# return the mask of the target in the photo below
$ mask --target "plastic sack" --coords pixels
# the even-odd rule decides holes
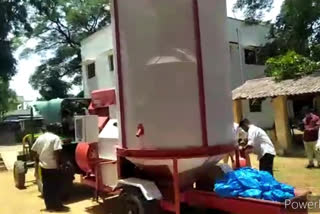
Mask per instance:
[[[266,191],[268,192],[264,192],[262,195],[262,199],[264,200],[275,201],[274,197],[273,196],[272,191]]]
[[[275,180],[273,176],[268,172],[264,171],[260,171],[259,173],[260,177],[260,181],[263,183],[270,183],[270,184],[274,182]]]
[[[294,188],[292,186],[285,184],[280,184],[280,187],[282,191],[290,193],[293,195],[294,195]]]
[[[253,173],[249,171],[246,172],[242,170],[238,170],[234,172],[237,179],[240,182],[244,188],[249,189],[247,188],[254,189],[260,189],[261,187],[259,180],[258,182],[258,177],[253,175]]]
[[[286,199],[294,197],[294,195],[290,193],[286,192],[284,192],[281,190],[275,189],[277,190],[273,190],[272,195],[273,193],[273,197],[275,201],[284,202]]]
[[[250,198],[261,199],[262,191],[258,189],[248,189],[240,193],[239,194],[240,197],[246,197]]]
[[[224,176],[224,178],[216,182],[214,190],[219,196],[224,197],[246,197],[274,201],[282,202],[286,200],[294,197],[294,188],[289,185],[280,183],[274,179],[274,178],[270,173],[253,169],[248,167],[246,168],[242,168],[235,171],[229,172]]]
[[[229,197],[233,195],[231,193],[234,191],[230,185],[225,185],[221,183],[220,184],[216,184],[215,187],[215,189],[214,189],[216,193],[220,196],[225,197]]]

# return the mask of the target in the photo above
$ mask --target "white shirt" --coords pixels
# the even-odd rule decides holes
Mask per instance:
[[[235,138],[237,137],[238,127],[239,129],[239,124],[235,123],[233,123],[233,133]]]
[[[275,149],[273,144],[269,137],[264,130],[256,126],[252,125],[249,126],[248,135],[248,145],[253,147],[253,152],[258,156],[258,160],[259,160],[266,154],[276,155]]]
[[[316,145],[316,150],[319,151],[320,151],[320,130],[319,128],[318,135],[318,139]]]
[[[62,142],[58,136],[54,134],[48,132],[38,137],[36,141],[32,147],[32,151],[35,151],[39,155],[40,165],[42,168],[49,169],[58,169],[57,162],[55,155],[55,151],[61,150],[62,148]]]

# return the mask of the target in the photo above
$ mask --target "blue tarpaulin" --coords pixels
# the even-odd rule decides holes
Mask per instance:
[[[290,199],[294,197],[294,189],[292,186],[280,183],[274,179],[274,177],[269,173],[264,171],[260,171],[247,167],[233,171],[229,172],[225,175],[223,179],[217,181],[215,185],[214,191],[221,197],[242,197],[249,198],[262,199],[272,201],[284,202],[286,199]]]

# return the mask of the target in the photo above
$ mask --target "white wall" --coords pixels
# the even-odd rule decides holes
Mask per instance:
[[[272,104],[272,99],[270,98],[266,98],[262,103],[262,111],[260,112],[250,112],[249,103],[249,101],[248,100],[244,100],[242,101],[243,117],[248,119],[254,124],[262,128],[267,129],[272,128],[274,124],[274,112]]]
[[[242,85],[246,80],[259,78],[264,77],[265,66],[261,65],[253,65],[245,64],[245,58],[244,49],[252,47],[261,47],[268,42],[267,36],[269,32],[269,26],[264,24],[260,25],[248,25],[242,21],[230,18],[227,20],[228,28],[228,38],[230,42],[231,76],[231,82],[232,90]],[[242,103],[243,114],[244,118],[248,118],[252,123],[260,127],[267,129],[272,128],[274,123],[274,113],[271,101],[271,99],[263,100],[262,107],[262,112],[250,112],[249,104],[249,100],[243,100]],[[239,53],[239,49],[241,50]]]
[[[82,41],[81,46],[82,61],[83,81],[83,85],[85,97],[90,97],[91,91],[99,89],[109,88],[113,88],[115,85],[115,80],[114,71],[110,71],[109,66],[108,56],[113,53],[112,48],[113,50],[112,39],[112,32],[111,25],[99,31]],[[87,65],[93,62],[95,63],[96,76],[92,78],[88,79],[87,76]]]
[[[231,18],[227,18],[227,26],[228,40],[231,42],[236,42],[240,41],[241,45],[244,46],[261,46],[261,44],[265,44],[268,41],[267,36],[269,32],[269,26],[265,24],[253,25],[249,25],[247,24],[243,21]],[[238,36],[237,33],[237,28],[238,30]]]
[[[227,23],[228,39],[230,43],[230,47],[231,75],[231,85],[233,90],[243,84],[246,80],[264,77],[264,72],[265,66],[261,65],[249,65],[245,64],[245,57],[244,52],[245,48],[252,47],[262,47],[268,41],[267,36],[269,32],[269,26],[264,24],[258,25],[248,25],[244,22],[233,18],[228,18]],[[239,46],[241,51],[239,53]]]

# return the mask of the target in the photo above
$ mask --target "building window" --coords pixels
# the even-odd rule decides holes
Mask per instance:
[[[114,59],[113,54],[112,54],[108,56],[109,65],[109,69],[110,71],[114,71]]]
[[[90,63],[92,64],[87,65],[87,73],[88,79],[90,79],[94,77],[95,77],[96,73],[95,75],[95,63]]]
[[[245,64],[255,64],[253,65],[257,64],[257,57],[256,50],[254,49],[246,49],[244,50],[245,54]]]
[[[265,65],[266,60],[267,58],[261,48],[257,47],[252,47],[244,49],[245,59],[245,64],[254,65]]]
[[[250,112],[261,112],[262,110],[262,100],[260,99],[251,99],[253,100],[249,100],[249,104]]]

